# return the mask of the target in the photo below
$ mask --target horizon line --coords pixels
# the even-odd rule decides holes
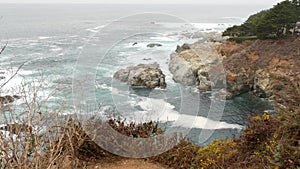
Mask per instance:
[[[91,4],[108,5],[216,5],[221,6],[240,5],[269,5],[267,4],[256,4],[250,3],[244,4],[238,3],[230,4],[226,3],[222,4],[210,3],[106,3],[88,2],[41,2],[43,3],[39,2],[0,2],[0,4],[23,4],[21,5],[28,4],[36,4],[40,5],[47,4]]]

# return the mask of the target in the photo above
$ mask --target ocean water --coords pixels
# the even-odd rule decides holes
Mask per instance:
[[[177,45],[198,40],[189,38],[184,35],[193,32],[200,32],[206,34],[210,32],[221,32],[229,26],[242,23],[249,15],[259,10],[260,6],[246,6],[178,5],[97,5],[93,4],[75,5],[64,4],[56,5],[46,5],[36,4],[32,5],[0,4],[0,44],[4,45],[7,41],[8,46],[0,58],[0,68],[1,76],[8,77],[22,64],[24,64],[16,77],[3,87],[1,95],[10,94],[17,94],[23,85],[30,92],[38,91],[37,95],[40,100],[48,99],[44,105],[52,109],[59,109],[61,105],[67,105],[60,115],[71,115],[75,113],[74,106],[78,105],[85,108],[85,110],[102,112],[107,108],[112,108],[120,113],[127,120],[140,122],[152,120],[160,120],[163,124],[174,123],[171,127],[175,127],[179,132],[183,129],[189,129],[187,135],[189,139],[196,143],[203,145],[215,139],[229,138],[237,136],[242,128],[246,125],[248,116],[253,113],[258,113],[264,110],[273,108],[269,104],[249,95],[237,97],[223,104],[216,104],[212,107],[213,100],[210,93],[200,94],[192,87],[185,87],[175,83],[168,69],[170,54],[175,51]],[[158,62],[161,68],[166,75],[167,89],[163,90],[159,89],[151,90],[139,88],[130,88],[123,84],[119,84],[112,79],[113,74],[119,69],[143,63],[153,63]],[[212,131],[212,136],[203,141],[201,134],[204,130]],[[160,43],[163,47],[155,48],[147,48],[148,43]],[[220,110],[221,114],[209,116],[211,109]],[[138,45],[133,45],[136,41]]]

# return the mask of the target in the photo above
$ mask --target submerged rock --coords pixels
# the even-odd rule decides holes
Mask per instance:
[[[114,74],[114,78],[126,83],[131,86],[142,87],[153,89],[157,87],[164,88],[166,88],[165,76],[157,63],[152,63],[154,64],[140,64],[136,66],[127,67],[127,68],[119,70]]]
[[[161,47],[162,45],[163,44],[155,43],[151,43],[147,45],[147,47],[152,48],[157,47]]]

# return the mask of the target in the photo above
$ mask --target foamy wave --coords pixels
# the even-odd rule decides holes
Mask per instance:
[[[175,126],[183,127],[188,128],[195,128],[215,130],[216,129],[241,129],[244,127],[243,126],[236,124],[230,124],[225,122],[217,121],[212,120],[204,117],[181,114],[173,109],[175,108],[175,107],[162,99],[142,98],[142,101],[141,101],[136,104],[135,105],[133,101],[126,102],[129,103],[133,106],[141,106],[139,107],[143,109],[143,111],[136,111],[132,113],[126,114],[125,117],[131,121],[140,122],[154,121],[158,120],[161,122],[175,122],[174,125]]]
[[[63,49],[58,47],[56,48],[50,49],[50,50],[55,52],[58,51],[62,51]]]
[[[37,38],[41,40],[51,39],[53,37],[41,36],[39,37]]]
[[[221,32],[225,30],[225,29],[231,25],[232,24],[224,23],[192,23],[192,25],[198,29],[203,32]]]
[[[86,31],[90,32],[95,33],[99,32],[100,30],[106,26],[107,25],[102,25],[95,27],[86,29]]]
[[[96,87],[98,89],[104,89],[112,91],[112,87],[111,87],[106,84],[97,84]]]
[[[95,33],[99,32],[99,30],[89,29],[91,28],[85,30],[89,32]]]
[[[165,42],[163,41],[168,42],[173,42],[174,40],[168,37],[166,37],[167,35],[163,36],[157,37],[150,37],[151,40],[159,41],[160,42]]]

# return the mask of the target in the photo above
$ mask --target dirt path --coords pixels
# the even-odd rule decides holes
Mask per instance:
[[[122,160],[115,163],[106,164],[100,165],[90,166],[89,169],[168,169],[164,167],[157,164],[154,164],[150,162],[142,160],[136,159],[130,159],[128,160]]]

